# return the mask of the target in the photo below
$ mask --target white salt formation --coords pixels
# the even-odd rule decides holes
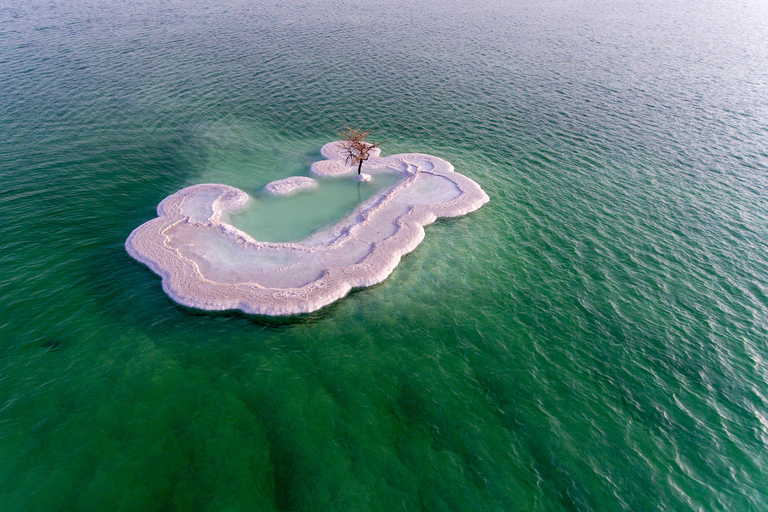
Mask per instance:
[[[270,193],[276,195],[288,195],[303,190],[315,188],[318,186],[317,181],[309,177],[297,176],[293,176],[284,179],[271,182],[265,186],[265,190]]]
[[[164,199],[158,206],[158,216],[135,229],[126,241],[126,249],[131,256],[147,265],[162,278],[163,289],[176,301],[184,305],[205,310],[223,310],[238,309],[250,314],[287,315],[312,312],[345,296],[352,288],[371,286],[384,280],[395,268],[403,255],[413,250],[425,236],[423,227],[439,217],[454,217],[474,211],[490,199],[474,181],[454,171],[453,166],[445,160],[424,154],[399,154],[381,158],[378,152],[366,162],[367,171],[375,177],[377,172],[400,172],[403,177],[398,183],[367,200],[350,215],[329,229],[292,244],[260,242],[222,220],[222,213],[242,207],[250,197],[245,192],[227,185],[205,184],[188,187]],[[320,152],[328,159],[312,164],[311,171],[317,175],[336,176],[354,173],[357,168],[345,166],[338,141],[324,146]],[[286,193],[317,184],[311,178],[289,179],[276,182],[273,193]]]

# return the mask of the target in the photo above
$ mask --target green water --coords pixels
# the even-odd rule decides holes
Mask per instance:
[[[224,220],[250,235],[256,240],[272,242],[289,242],[298,241],[310,235],[331,227],[352,213],[357,206],[379,192],[394,185],[403,178],[402,174],[390,172],[377,172],[369,182],[357,182],[352,175],[337,178],[319,179],[316,189],[305,190],[286,196],[276,196],[263,191],[248,201],[244,207],[225,216]]]
[[[768,509],[768,201],[768,88],[768,12],[762,2],[627,2],[397,2],[212,3],[0,2],[0,511],[304,510],[759,511]],[[163,293],[159,277],[127,255],[122,244],[133,229],[153,217],[161,199],[192,183],[227,183],[254,195],[271,181],[303,173],[345,125],[373,127],[385,153],[423,152],[444,158],[487,190],[491,202],[466,217],[438,221],[384,283],[352,294],[315,314],[281,319],[205,313],[176,305]]]

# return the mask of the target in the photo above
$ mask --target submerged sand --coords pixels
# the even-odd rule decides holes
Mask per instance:
[[[367,171],[375,177],[377,172],[399,172],[403,177],[396,185],[384,190],[362,204],[350,215],[332,227],[298,242],[286,243],[260,242],[222,220],[224,213],[242,207],[250,197],[244,191],[223,184],[201,184],[182,189],[158,204],[158,216],[134,230],[124,244],[130,255],[160,275],[165,292],[180,304],[206,310],[241,310],[246,313],[277,316],[312,312],[345,296],[352,288],[372,286],[384,280],[395,268],[403,255],[415,249],[425,236],[423,227],[439,217],[454,217],[474,211],[490,199],[474,181],[456,172],[449,162],[434,156],[414,153],[381,157],[377,153],[366,163]],[[345,166],[338,141],[324,145],[321,152],[326,159],[311,165],[313,174],[350,179],[356,170]],[[291,191],[312,185],[305,178],[276,182]]]

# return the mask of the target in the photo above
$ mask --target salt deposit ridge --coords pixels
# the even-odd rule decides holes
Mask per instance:
[[[454,217],[474,211],[490,199],[474,181],[454,171],[450,163],[437,157],[423,154],[400,154],[383,157],[378,152],[366,162],[365,169],[375,177],[377,172],[400,172],[404,178],[363,203],[350,215],[329,229],[294,243],[261,242],[221,220],[223,213],[242,207],[250,196],[236,188],[219,184],[201,184],[182,189],[163,200],[157,207],[158,216],[132,231],[125,245],[129,254],[161,276],[164,291],[182,305],[206,310],[241,310],[247,313],[277,316],[312,312],[345,296],[352,288],[371,286],[384,280],[395,268],[403,255],[413,250],[424,238],[424,227],[439,217]],[[356,169],[345,166],[339,141],[324,145],[321,152],[326,159],[313,164],[310,171],[319,176],[347,176],[339,179],[351,179]],[[277,181],[272,193],[280,193],[313,186],[310,177]]]

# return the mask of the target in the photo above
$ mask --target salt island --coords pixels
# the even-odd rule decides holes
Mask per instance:
[[[490,199],[472,179],[456,172],[450,163],[438,157],[418,153],[400,154],[382,157],[377,147],[366,163],[366,179],[376,179],[376,173],[398,173],[403,176],[395,185],[385,189],[362,203],[353,212],[331,227],[295,242],[282,243],[259,241],[225,221],[226,214],[243,207],[250,197],[244,191],[222,184],[203,184],[187,187],[165,198],[157,207],[158,216],[135,229],[124,243],[128,253],[162,277],[163,290],[179,304],[205,310],[239,310],[251,314],[278,316],[313,312],[345,296],[352,288],[367,287],[381,282],[392,273],[403,255],[415,249],[424,237],[424,227],[439,218],[464,215],[479,208]],[[355,169],[345,164],[340,141],[324,145],[320,151],[325,159],[312,164],[310,172],[319,178],[353,179]],[[317,186],[316,180],[309,177],[296,176],[271,183],[265,187],[267,192],[280,195],[297,193]]]

